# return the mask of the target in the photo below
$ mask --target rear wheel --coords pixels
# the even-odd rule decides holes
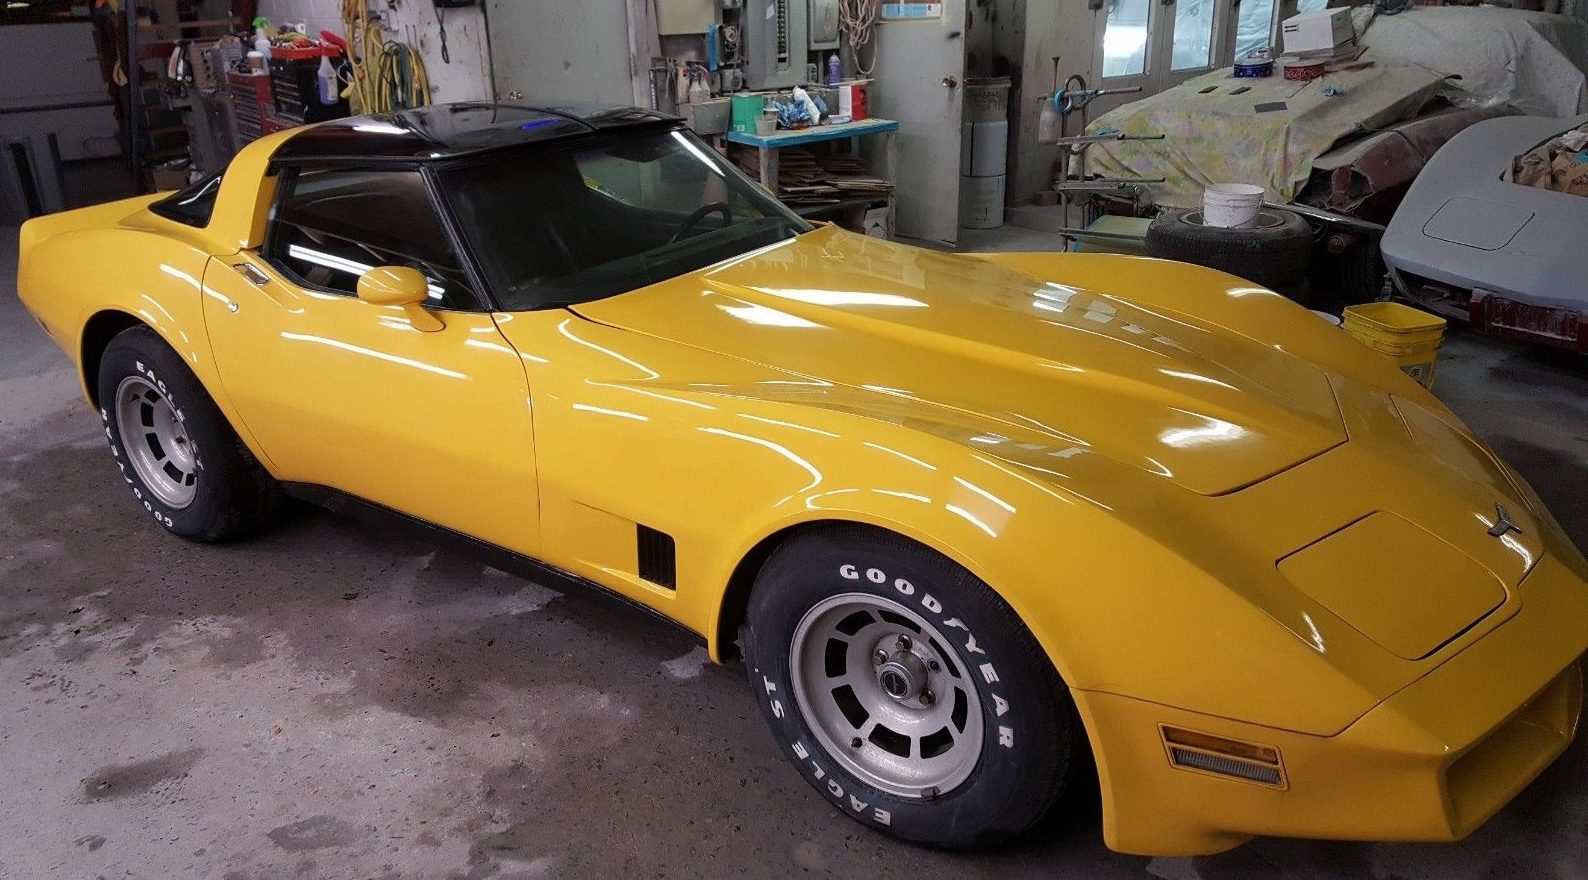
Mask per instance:
[[[1149,256],[1182,261],[1220,270],[1273,290],[1293,287],[1306,277],[1311,261],[1313,246],[1313,231],[1305,219],[1291,211],[1263,209],[1250,228],[1222,228],[1203,225],[1201,211],[1171,211],[1160,214],[1149,227],[1146,239]]]
[[[239,438],[192,372],[153,330],[140,326],[121,332],[109,343],[101,359],[97,386],[100,411],[111,450],[135,498],[158,523],[177,535],[197,541],[221,541],[246,535],[266,522],[279,506],[280,490]]]
[[[1347,306],[1376,301],[1383,297],[1384,285],[1388,270],[1382,258],[1378,241],[1365,237],[1336,259],[1328,305],[1330,311],[1337,312]]]
[[[1039,646],[1009,607],[980,580],[942,556],[890,533],[861,527],[833,526],[806,533],[778,550],[759,574],[749,604],[744,644],[749,676],[769,726],[807,781],[845,815],[908,841],[947,847],[989,845],[1015,836],[1041,819],[1068,785],[1084,741],[1068,692]]]

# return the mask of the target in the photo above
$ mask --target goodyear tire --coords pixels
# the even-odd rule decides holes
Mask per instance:
[[[743,641],[750,682],[774,736],[809,784],[839,811],[867,825],[912,842],[945,847],[989,846],[1020,834],[1041,819],[1067,787],[1085,740],[1067,690],[1040,647],[1008,606],[981,581],[950,560],[898,536],[866,527],[833,526],[806,533],[777,550],[758,575],[749,603]]]
[[[1199,211],[1171,211],[1160,214],[1149,227],[1146,238],[1149,256],[1196,264],[1223,271],[1273,290],[1293,287],[1308,275],[1313,248],[1313,231],[1305,219],[1291,211],[1265,209],[1260,212],[1257,227],[1241,229],[1202,226]]]
[[[216,542],[243,536],[267,522],[279,506],[280,490],[239,438],[192,372],[153,330],[139,325],[124,331],[111,340],[102,356],[97,381],[97,397],[107,439],[122,474],[141,508],[170,532],[195,541]]]

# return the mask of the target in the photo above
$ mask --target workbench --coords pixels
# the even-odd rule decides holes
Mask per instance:
[[[869,118],[861,121],[792,130],[782,130],[766,136],[730,130],[723,135],[726,141],[756,148],[758,152],[758,168],[760,184],[775,196],[778,191],[778,149],[805,146],[817,143],[848,140],[850,153],[863,156],[870,175],[896,184],[897,156],[896,134],[900,123],[890,119]],[[890,230],[895,228],[896,196],[891,192],[888,196],[864,196],[845,199],[839,202],[795,207],[797,213],[808,215],[861,205],[887,203]],[[862,153],[859,139],[873,135],[882,135],[882,150]]]

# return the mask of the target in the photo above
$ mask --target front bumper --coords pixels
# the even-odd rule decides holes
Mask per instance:
[[[1103,796],[1105,841],[1116,851],[1157,855],[1201,855],[1227,850],[1255,836],[1391,841],[1452,841],[1468,835],[1507,803],[1566,749],[1575,733],[1582,709],[1583,677],[1580,659],[1588,649],[1588,584],[1564,564],[1546,555],[1517,589],[1522,609],[1489,635],[1437,666],[1333,737],[1320,737],[1246,724],[1107,693],[1080,691],[1073,693],[1092,740]],[[1283,784],[1268,786],[1172,766],[1158,732],[1161,725],[1277,748],[1283,764]],[[1299,699],[1300,695],[1273,694],[1274,700]]]

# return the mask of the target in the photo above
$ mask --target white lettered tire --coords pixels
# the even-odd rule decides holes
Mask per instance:
[[[943,847],[986,846],[1017,836],[1041,819],[1067,787],[1086,743],[1068,691],[1039,645],[1007,604],[975,576],[939,554],[892,533],[861,526],[835,525],[809,530],[778,549],[759,572],[749,603],[742,643],[751,685],[775,738],[802,775],[833,806],[858,821],[908,841]]]
[[[137,325],[113,337],[101,357],[96,394],[106,437],[121,473],[142,511],[171,533],[200,542],[222,541],[247,535],[268,521],[280,505],[280,488],[250,452],[179,355],[148,327]]]

